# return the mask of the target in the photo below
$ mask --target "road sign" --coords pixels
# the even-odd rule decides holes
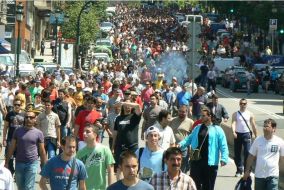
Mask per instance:
[[[269,22],[269,29],[272,30],[277,30],[277,19],[270,19]]]

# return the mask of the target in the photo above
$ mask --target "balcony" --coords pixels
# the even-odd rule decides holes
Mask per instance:
[[[41,11],[46,10],[51,10],[51,3],[48,3],[47,0],[36,0],[35,2],[34,0],[34,5],[37,9]]]

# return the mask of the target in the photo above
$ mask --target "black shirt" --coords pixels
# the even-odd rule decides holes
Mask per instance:
[[[205,140],[202,146],[200,151],[201,159],[205,161],[205,160],[208,161],[208,136],[210,135],[206,133],[208,132],[208,127],[206,125],[202,124],[199,131],[198,138],[198,149],[200,149],[200,147],[205,137]],[[207,134],[207,137],[206,135]]]
[[[135,113],[127,115],[124,116],[120,115],[116,118],[114,128],[117,132],[116,144],[116,148],[118,148],[124,145],[126,148],[130,148],[131,149],[132,147],[137,145],[138,147],[138,133],[139,125],[141,118],[141,113],[140,115],[136,115]]]
[[[13,140],[12,139],[12,137],[14,132],[16,128],[21,127],[24,125],[24,115],[25,113],[23,112],[17,113],[14,111],[12,111],[8,113],[5,118],[5,121],[8,122],[8,128],[7,141]]]

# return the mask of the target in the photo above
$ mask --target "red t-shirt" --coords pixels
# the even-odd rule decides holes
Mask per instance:
[[[200,119],[198,120],[196,120],[193,124],[191,130],[192,130],[197,126],[200,124],[202,124],[202,120]]]
[[[91,110],[82,110],[84,111],[80,111],[77,117],[76,116],[75,124],[79,125],[78,138],[79,136],[80,141],[82,141],[84,140],[83,136],[84,128],[86,124],[86,123],[90,123],[94,124],[96,120],[100,118],[101,116],[101,114],[95,110],[89,111]]]

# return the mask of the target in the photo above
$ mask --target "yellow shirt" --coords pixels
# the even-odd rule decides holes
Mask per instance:
[[[160,80],[158,80],[154,83],[156,83],[156,89],[160,89],[158,90],[162,89],[163,81],[163,80],[158,81]]]

